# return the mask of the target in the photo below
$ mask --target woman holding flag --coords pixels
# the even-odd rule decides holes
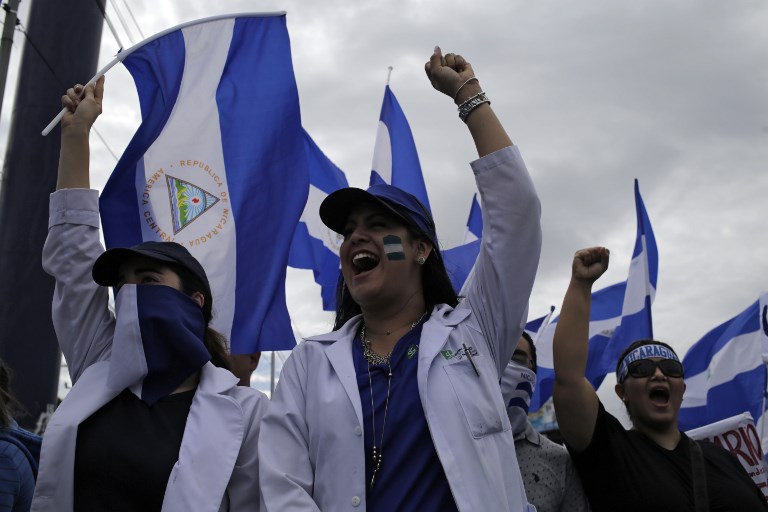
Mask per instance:
[[[431,214],[415,197],[390,185],[372,185],[367,191],[347,187],[328,196],[319,209],[324,224],[345,237],[340,250],[341,270],[334,332],[310,338],[296,347],[284,366],[269,411],[263,420],[259,445],[262,494],[267,510],[525,511],[534,509],[527,504],[499,382],[522,331],[541,246],[540,205],[524,163],[491,108],[469,63],[457,54],[443,54],[437,47],[424,68],[434,88],[454,99],[481,156],[472,165],[483,201],[484,227],[482,248],[460,301],[447,276]]]
[[[95,85],[71,88],[61,100],[67,111],[61,122],[62,137],[57,190],[51,195],[49,231],[43,254],[43,268],[56,279],[52,310],[55,329],[75,386],[50,419],[43,442],[39,472],[32,509],[37,511],[124,510],[202,511],[259,510],[257,441],[259,422],[266,408],[267,398],[256,390],[237,386],[238,379],[228,371],[225,341],[208,326],[212,315],[212,294],[204,268],[183,246],[170,242],[145,242],[130,248],[114,248],[104,252],[99,240],[98,191],[89,190],[89,131],[101,111],[104,82],[103,76]],[[108,309],[108,285],[115,289],[115,314]]]
[[[616,418],[607,412],[585,375],[588,351],[588,335],[592,284],[608,269],[609,251],[602,247],[578,250],[573,258],[571,282],[566,293],[554,337],[553,351],[555,376],[554,401],[559,426],[592,508],[595,512],[620,510],[625,511],[759,511],[768,509],[761,492],[738,461],[727,451],[709,442],[695,442],[678,430],[678,415],[685,388],[683,367],[675,351],[667,344],[653,340],[639,340],[629,345],[620,356],[616,368],[617,383],[614,389],[627,408],[633,428],[627,432]]]

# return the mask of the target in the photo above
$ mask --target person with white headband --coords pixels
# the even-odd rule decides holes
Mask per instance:
[[[760,491],[737,460],[728,451],[708,442],[694,442],[678,429],[678,415],[685,389],[683,366],[674,350],[668,344],[653,340],[638,340],[628,346],[620,357],[616,367],[617,383],[614,389],[625,405],[632,423],[632,429],[626,430],[616,418],[607,412],[585,375],[588,351],[588,334],[592,284],[608,269],[609,251],[603,246],[576,251],[572,266],[572,278],[566,293],[554,337],[554,403],[559,426],[594,512],[607,511],[759,511],[768,509]]]

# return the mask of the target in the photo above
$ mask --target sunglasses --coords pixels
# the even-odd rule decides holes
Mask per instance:
[[[628,375],[637,378],[649,377],[653,375],[658,367],[664,375],[668,377],[682,378],[684,376],[682,363],[671,359],[664,359],[656,361],[649,359],[641,359],[630,364],[627,369]]]

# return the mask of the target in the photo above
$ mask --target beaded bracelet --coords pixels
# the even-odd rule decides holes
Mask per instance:
[[[481,91],[481,92],[471,97],[464,102],[458,107],[458,111],[460,119],[465,123],[470,113],[480,105],[484,103],[491,103],[486,94]]]

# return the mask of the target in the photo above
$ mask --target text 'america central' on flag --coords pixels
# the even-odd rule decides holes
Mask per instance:
[[[213,327],[230,339],[233,354],[288,349],[295,344],[285,301],[285,276],[288,253],[294,229],[307,199],[308,177],[298,98],[284,13],[217,17],[181,25],[127,50],[123,62],[135,80],[143,120],[105,187],[100,204],[107,247],[127,247],[146,240],[174,241],[185,246],[203,265],[210,281],[214,299]]]

